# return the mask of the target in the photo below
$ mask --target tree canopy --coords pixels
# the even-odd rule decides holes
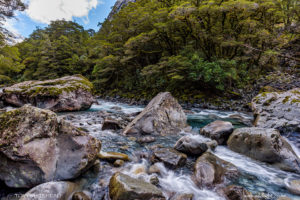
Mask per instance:
[[[260,76],[266,73],[279,68],[282,55],[282,48],[287,49],[288,45],[299,40],[299,22],[300,10],[299,1],[294,0],[153,0],[139,0],[134,3],[130,3],[109,19],[101,23],[100,31],[85,30],[77,23],[63,20],[55,21],[44,29],[37,29],[27,39],[13,47],[5,47],[0,67],[1,72],[17,81],[33,79],[45,79],[80,73],[93,80],[98,93],[130,93],[142,98],[166,90],[170,91],[174,94],[190,94],[205,91],[216,93],[230,91],[234,88],[242,88],[254,82]],[[288,59],[296,59],[295,69],[300,61],[292,56]]]

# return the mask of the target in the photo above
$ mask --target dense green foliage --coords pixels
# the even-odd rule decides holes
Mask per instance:
[[[181,93],[203,92],[208,91],[214,93],[222,91],[230,91],[234,88],[241,88],[255,80],[261,75],[278,67],[281,54],[280,49],[291,41],[299,38],[299,22],[300,10],[299,1],[295,0],[153,0],[139,0],[135,3],[131,3],[125,7],[110,20],[105,21],[98,32],[86,31],[75,22],[59,21],[52,22],[45,30],[39,29],[34,31],[29,38],[14,47],[3,47],[0,68],[1,74],[8,76],[18,81],[32,79],[42,79],[55,78],[67,75],[81,73],[94,81],[95,86],[100,93],[132,93],[142,97],[150,96],[160,91],[169,90],[177,96]]]

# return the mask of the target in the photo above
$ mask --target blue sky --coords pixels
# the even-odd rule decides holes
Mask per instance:
[[[27,10],[23,12],[18,12],[16,15],[16,19],[10,19],[5,23],[5,27],[10,30],[14,33],[23,37],[27,37],[38,27],[42,28],[46,26],[53,20],[62,19],[71,20],[75,21],[80,24],[86,29],[90,29],[91,28],[97,31],[98,27],[97,26],[98,22],[103,22],[108,15],[110,11],[116,0],[25,0],[25,2],[28,6]]]

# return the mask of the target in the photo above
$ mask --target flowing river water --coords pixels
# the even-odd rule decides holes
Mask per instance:
[[[150,164],[141,156],[150,152],[152,147],[156,145],[161,145],[167,147],[173,147],[175,143],[181,136],[157,137],[155,142],[143,146],[130,137],[125,137],[117,132],[107,130],[101,131],[102,124],[97,117],[97,113],[102,112],[108,112],[116,114],[125,114],[129,115],[143,110],[143,106],[134,106],[126,104],[110,102],[102,100],[98,100],[99,105],[93,105],[88,111],[72,113],[73,117],[70,121],[74,125],[85,129],[93,136],[102,141],[102,151],[111,151],[125,153],[131,157],[132,161],[126,164],[121,168],[114,168],[109,164],[101,161],[100,168],[91,173],[84,174],[84,189],[91,191],[94,199],[108,199],[102,196],[107,194],[107,188],[101,186],[107,185],[111,176],[115,172],[120,171],[133,177],[140,178],[149,181],[150,177],[146,172]],[[241,173],[240,177],[231,184],[241,185],[254,194],[259,199],[278,199],[278,197],[285,196],[295,200],[300,199],[300,197],[291,194],[285,187],[291,179],[300,179],[300,175],[283,171],[273,167],[265,163],[260,162],[229,150],[226,146],[219,145],[214,152],[218,157],[235,165]],[[198,188],[192,180],[193,168],[194,163],[197,158],[189,158],[185,166],[174,171],[166,168],[160,163],[157,165],[161,172],[159,179],[159,185],[162,189],[166,197],[170,197],[175,193],[181,193],[194,194],[194,200],[212,200],[225,199],[212,189]],[[188,112],[188,122],[192,127],[194,132],[197,134],[200,128],[213,121],[219,119],[232,122],[235,127],[244,127],[250,125],[252,118],[251,114],[228,111],[222,111],[199,109],[193,109]],[[298,155],[299,156],[298,138],[291,135],[293,142],[289,141]],[[70,113],[62,113],[61,116],[67,118]],[[203,137],[198,134],[192,137]],[[183,136],[188,133],[182,133]]]

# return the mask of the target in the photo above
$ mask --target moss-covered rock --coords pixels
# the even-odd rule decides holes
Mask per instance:
[[[4,181],[8,187],[23,188],[28,188],[46,182],[54,180],[66,180],[76,178],[93,164],[101,147],[100,142],[91,136],[68,123],[62,119],[58,119],[56,114],[49,110],[44,110],[27,105],[20,108],[4,113],[0,115],[0,180]]]
[[[42,81],[28,81],[16,84],[10,87],[6,87],[3,91],[4,94],[3,99],[9,104],[16,106],[22,106],[29,103],[37,107],[42,108],[49,109],[56,112],[67,111],[75,111],[88,109],[92,104],[95,101],[92,95],[93,87],[92,83],[87,80],[87,79],[80,75],[74,75],[52,80]]]
[[[160,200],[165,200],[165,198],[162,193],[162,191],[155,186],[142,180],[133,178],[127,175],[120,173],[116,173],[111,177],[109,185],[109,194],[111,199],[114,200],[132,200],[130,199],[149,200],[153,199]]]
[[[99,159],[104,160],[111,162],[113,162],[117,160],[130,161],[130,159],[128,155],[122,153],[114,152],[100,152],[98,155]]]
[[[252,101],[252,109],[254,113],[255,118],[254,123],[255,126],[263,128],[274,128],[280,130],[281,132],[296,131],[300,131],[300,88],[296,88],[285,92],[264,92],[255,97]]]

